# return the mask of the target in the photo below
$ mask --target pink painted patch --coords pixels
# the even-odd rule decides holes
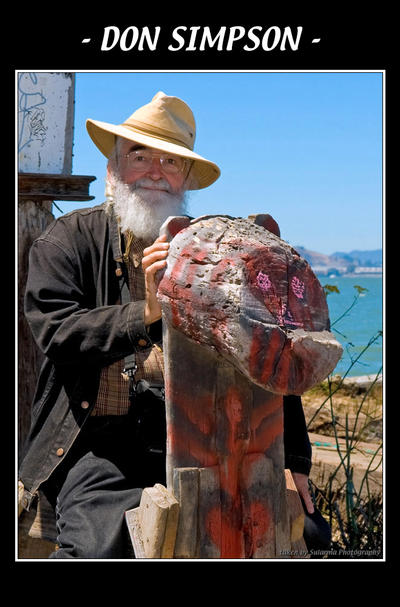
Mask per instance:
[[[291,280],[291,284],[292,290],[297,298],[302,299],[303,299],[304,290],[305,286],[304,282],[300,281],[295,275]]]
[[[268,275],[265,274],[261,271],[259,271],[257,275],[257,283],[261,290],[265,292],[269,290],[271,288],[272,284],[270,280]]]

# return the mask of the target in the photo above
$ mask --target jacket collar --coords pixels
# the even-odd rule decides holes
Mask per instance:
[[[110,233],[110,237],[114,260],[121,265],[123,262],[123,237],[115,213],[113,205],[107,215]]]

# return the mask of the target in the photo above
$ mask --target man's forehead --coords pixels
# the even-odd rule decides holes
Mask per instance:
[[[132,151],[136,150],[145,149],[150,149],[148,147],[133,141],[123,138],[121,138],[120,148],[120,153],[125,154]]]
[[[161,154],[168,154],[165,152],[163,152],[152,147],[144,145],[140,143],[123,138],[120,138],[121,141],[119,147],[119,155],[124,155],[137,150],[150,150],[156,154],[154,155]],[[170,153],[171,156],[176,156],[178,155]]]

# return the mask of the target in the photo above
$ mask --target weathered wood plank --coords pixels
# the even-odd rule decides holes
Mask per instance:
[[[274,505],[274,494],[277,485],[275,468],[273,460],[267,457],[262,453],[248,453],[244,459],[242,467],[242,490],[241,495],[243,506],[244,537],[246,544],[243,557],[250,558],[271,558],[275,556],[276,532],[276,526],[278,522]]]
[[[139,507],[126,512],[125,516],[134,550],[137,558],[173,558],[179,512],[179,504],[173,495],[162,485],[157,484],[152,487],[148,487],[143,490]]]
[[[144,488],[142,495],[139,510],[139,519],[145,553],[147,558],[160,558],[167,520],[168,512],[168,505],[160,494],[155,486]]]
[[[140,508],[138,507],[133,509],[132,509],[125,512],[125,518],[127,526],[135,556],[135,558],[140,559],[146,558],[146,555],[144,547],[143,540],[140,523],[139,512]]]
[[[180,468],[173,471],[173,492],[180,505],[179,519],[174,554],[175,558],[194,558],[196,554],[197,539],[198,531],[198,505],[199,483],[199,468]]]
[[[18,518],[24,509],[23,503],[24,487],[23,483],[20,481],[18,481]]]
[[[161,484],[156,484],[155,486],[159,491],[165,502],[161,501],[159,502],[167,508],[167,517],[161,551],[161,558],[172,558],[173,559],[179,518],[179,503],[173,495]]]
[[[27,173],[18,173],[18,196],[20,200],[55,200],[88,201],[93,200],[95,196],[89,195],[89,184],[97,178],[95,176],[63,174]]]
[[[291,542],[291,554],[293,558],[306,558],[308,551],[303,537],[305,516],[303,507],[294,481],[290,470],[285,469],[286,487],[287,508],[290,522],[291,530],[290,538]]]
[[[158,483],[153,487],[148,487],[143,490],[139,509],[139,520],[144,548],[145,554],[147,558],[171,558],[173,554],[178,517],[179,506],[177,500],[163,490]]]
[[[214,467],[199,468],[199,488],[198,511],[198,542],[196,552],[196,558],[221,558],[222,542],[225,537],[223,526],[224,521],[222,519],[220,486],[219,479],[219,468],[215,465]]]

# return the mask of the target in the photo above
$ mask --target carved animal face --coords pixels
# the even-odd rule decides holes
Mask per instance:
[[[172,237],[167,267],[158,287],[158,293],[166,323],[200,345],[212,348],[234,365],[252,381],[270,391],[285,394],[300,394],[326,377],[335,367],[343,350],[330,332],[329,314],[324,291],[309,265],[297,252],[278,236],[256,222],[265,223],[277,231],[271,216],[255,216],[255,220],[220,216],[204,216],[192,221],[187,218],[170,218],[162,228]]]

